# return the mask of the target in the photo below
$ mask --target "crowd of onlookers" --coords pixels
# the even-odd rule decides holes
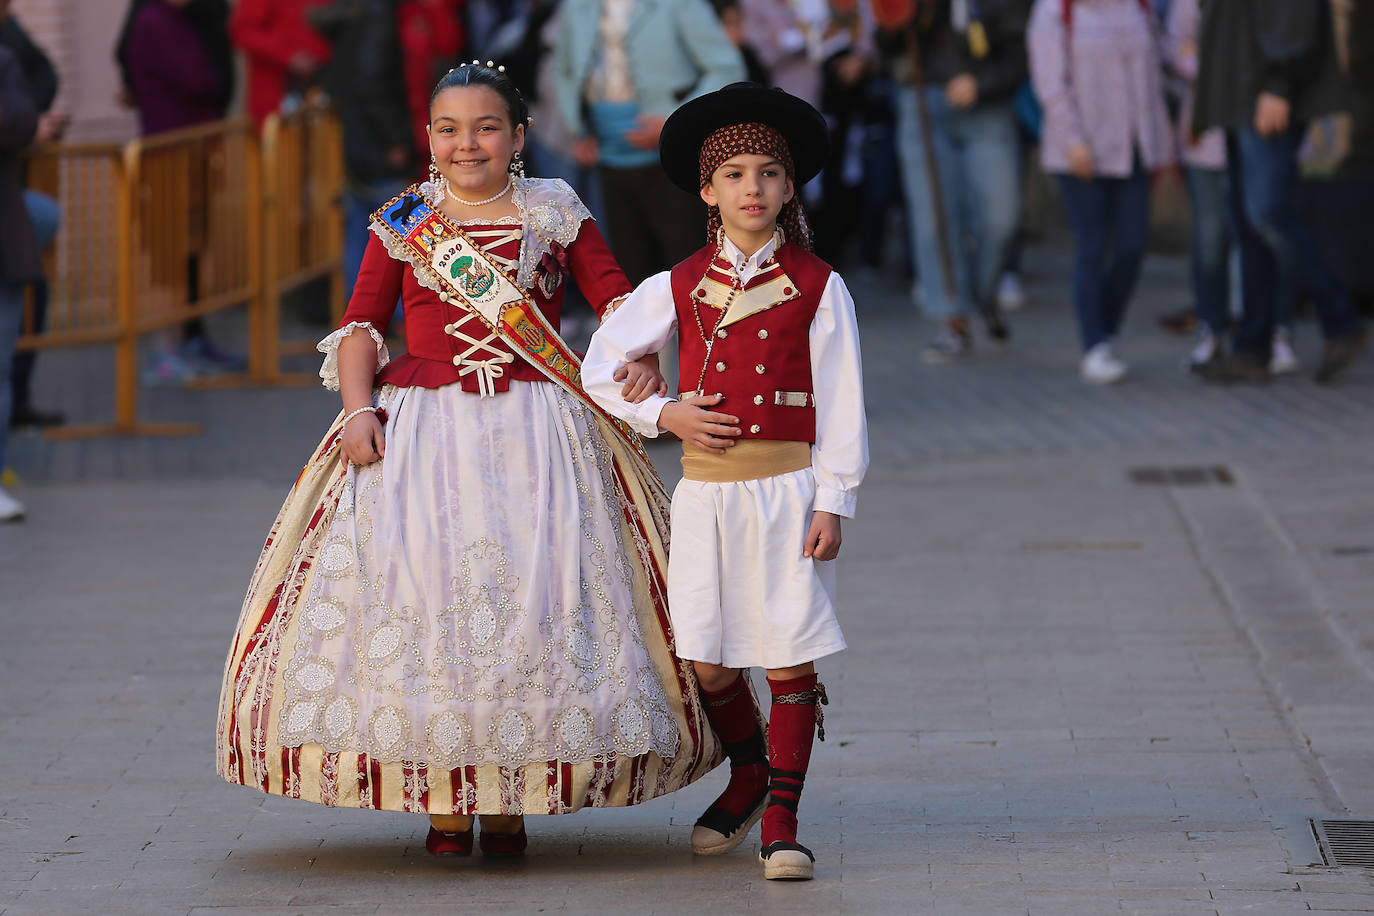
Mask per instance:
[[[1075,241],[1072,291],[1082,348],[1081,377],[1090,383],[1115,383],[1128,371],[1116,342],[1144,258],[1154,175],[1178,166],[1190,197],[1193,309],[1174,323],[1198,328],[1190,365],[1207,382],[1250,382],[1299,368],[1292,342],[1294,308],[1308,302],[1319,319],[1325,345],[1314,377],[1329,382],[1361,353],[1366,333],[1341,277],[1298,214],[1298,151],[1309,123],[1352,105],[1351,74],[1369,80],[1359,34],[1369,35],[1374,3],[1355,3],[1343,68],[1330,0],[234,0],[132,0],[114,50],[124,80],[120,91],[147,135],[222,118],[237,96],[257,124],[320,89],[333,99],[343,123],[347,172],[345,274],[350,285],[365,246],[369,213],[424,173],[430,159],[426,127],[430,88],[441,74],[463,59],[495,60],[523,87],[535,119],[526,155],[531,174],[566,177],[595,212],[632,282],[668,266],[702,244],[700,202],[672,188],[657,165],[657,137],[667,115],[686,98],[744,79],[777,85],[817,106],[831,125],[831,155],[823,174],[803,190],[819,255],[852,272],[877,270],[893,249],[934,334],[920,353],[931,365],[968,361],[979,327],[995,343],[1011,336],[1006,314],[1023,302],[1019,283],[1026,163],[1034,155],[1057,184]],[[22,188],[22,150],[60,138],[65,122],[49,110],[57,88],[53,67],[0,0],[0,218],[7,227],[0,253],[0,316],[13,316],[26,293],[39,323],[47,301],[40,256],[58,228],[53,200]],[[155,340],[143,375],[147,383],[172,382],[240,364],[211,341],[200,322],[190,323]],[[62,422],[28,401],[32,357],[13,357],[17,318],[0,326],[0,374],[13,380],[0,399],[0,467],[6,427]],[[0,519],[23,511],[0,489]]]

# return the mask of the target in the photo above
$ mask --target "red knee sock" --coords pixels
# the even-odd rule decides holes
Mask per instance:
[[[797,827],[797,808],[809,763],[818,716],[817,702],[820,695],[815,674],[783,681],[768,680],[772,698],[768,738],[769,756],[772,764],[768,804],[762,820],[762,845],[766,848],[774,842],[796,843]]]
[[[712,806],[736,815],[744,815],[752,809],[768,781],[768,763],[756,704],[751,690],[742,675],[723,690],[713,692],[702,689],[701,693],[707,718],[720,739],[731,764],[731,777],[727,788]]]

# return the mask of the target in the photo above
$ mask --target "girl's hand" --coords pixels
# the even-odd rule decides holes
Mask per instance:
[[[803,556],[819,561],[828,561],[837,558],[841,544],[841,517],[829,512],[817,510],[813,512],[809,529],[804,545]]]
[[[658,422],[659,427],[675,434],[684,442],[706,451],[724,455],[725,449],[734,445],[737,437],[741,435],[737,417],[703,409],[718,404],[724,397],[719,394],[708,396],[693,395],[678,401],[667,403],[660,414]]]
[[[637,360],[628,363],[614,374],[614,380],[624,382],[621,393],[623,398],[630,403],[640,403],[654,393],[663,396],[667,396],[667,384],[659,370],[659,356],[655,353],[646,355]]]
[[[343,430],[341,445],[342,452],[349,462],[355,465],[364,466],[383,458],[385,453],[385,439],[382,425],[375,413],[366,412],[353,417],[348,421]]]

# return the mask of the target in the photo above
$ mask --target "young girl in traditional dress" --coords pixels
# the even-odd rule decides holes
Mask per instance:
[[[321,343],[325,386],[341,391],[344,409],[288,497],[257,567],[226,668],[218,728],[218,770],[229,781],[330,805],[428,813],[430,853],[469,854],[474,814],[482,816],[481,847],[486,854],[518,854],[527,844],[522,814],[570,812],[586,805],[630,805],[683,787],[720,761],[718,746],[703,718],[691,667],[673,658],[664,597],[666,495],[633,433],[589,402],[579,387],[578,360],[556,334],[564,284],[570,277],[601,314],[631,290],[582,203],[562,180],[524,178],[520,160],[528,117],[523,99],[502,72],[473,64],[452,70],[433,91],[430,129],[433,178],[380,209],[342,327]],[[391,360],[383,338],[398,295],[404,304],[407,354]],[[658,380],[649,366],[633,366],[628,381],[652,390]]]
[[[797,841],[797,808],[825,695],[813,662],[846,647],[834,611],[834,560],[840,549],[840,518],[852,516],[868,459],[858,336],[853,303],[841,278],[813,254],[796,192],[826,162],[826,121],[804,101],[778,90],[737,83],[686,103],[668,119],[661,137],[661,162],[676,185],[701,196],[711,210],[710,244],[680,264],[645,281],[593,336],[583,379],[593,398],[650,437],[669,430],[683,439],[683,479],[673,494],[669,601],[679,657],[692,660],[702,684],[707,714],[731,761],[731,782],[693,828],[692,847],[699,855],[723,854],[735,848],[762,816],[762,858],[767,879],[810,879],[815,856]],[[654,395],[625,401],[617,380],[629,362],[662,348],[675,330],[679,335],[682,379],[695,387],[676,401]],[[766,750],[753,697],[739,669],[764,666],[772,698]]]

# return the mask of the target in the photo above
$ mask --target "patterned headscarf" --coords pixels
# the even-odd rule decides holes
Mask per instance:
[[[706,138],[700,154],[700,185],[705,188],[716,170],[732,157],[741,154],[757,154],[771,157],[782,163],[786,176],[794,182],[794,193],[792,199],[783,205],[777,220],[784,230],[785,237],[809,251],[812,247],[812,237],[801,206],[801,189],[795,186],[795,171],[790,151],[784,136],[772,126],[758,122],[743,122],[719,128]],[[708,211],[708,239],[714,241],[722,224],[719,208],[712,205]]]

